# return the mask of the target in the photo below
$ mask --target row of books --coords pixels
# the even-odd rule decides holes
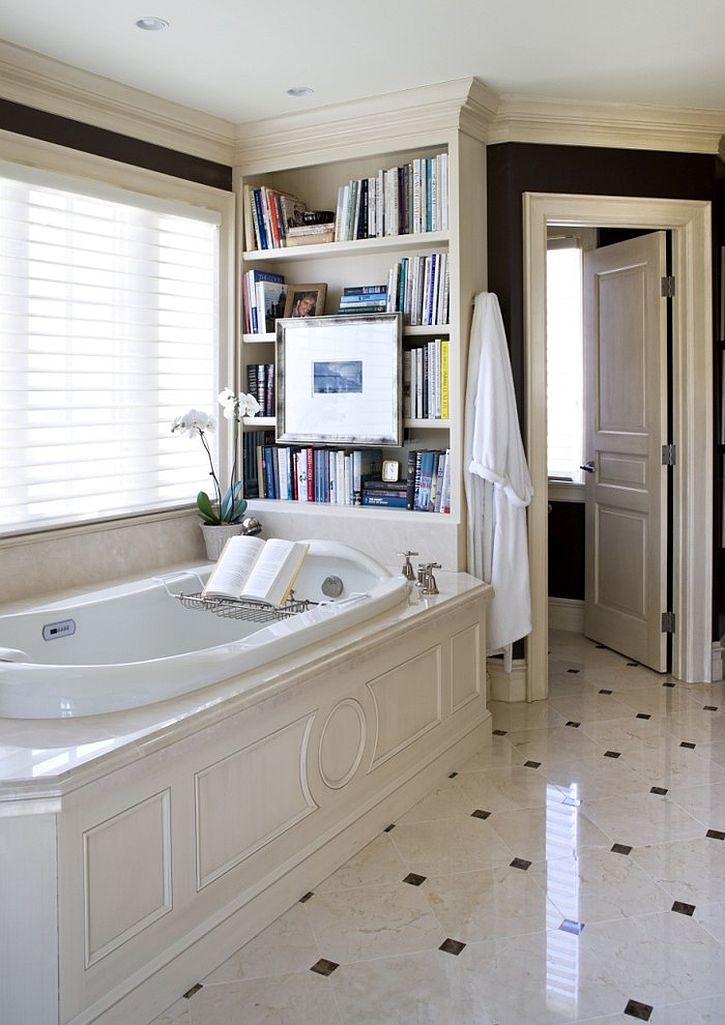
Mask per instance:
[[[388,307],[388,290],[386,285],[365,285],[345,287],[339,303],[338,314],[345,315],[393,312]]]
[[[351,450],[336,450],[313,447],[292,447],[275,445],[266,433],[252,453],[250,436],[259,432],[248,432],[245,438],[245,496],[250,497],[343,505],[362,505],[362,480],[370,475],[380,476],[383,452],[379,449]]]
[[[450,496],[451,486],[450,463],[450,450],[411,450],[408,455],[407,475],[407,508],[425,512],[450,513]]]
[[[257,398],[260,408],[255,416],[262,417],[272,417],[276,415],[275,372],[275,366],[272,362],[263,364],[248,364],[246,369],[247,377],[247,391]]]
[[[450,290],[448,256],[446,252],[436,252],[425,256],[404,257],[390,269],[387,286],[389,299],[388,306],[390,312],[401,311],[405,322],[411,325],[437,326],[449,324],[449,294]]]
[[[303,214],[307,208],[306,204],[295,196],[265,187],[254,188],[245,184],[243,192],[245,234],[245,249],[250,250],[265,250],[285,247],[287,243],[287,232],[289,228],[301,225],[303,221]]]
[[[432,340],[403,351],[403,416],[407,419],[449,419],[449,340],[444,338]]]
[[[275,331],[275,320],[284,316],[287,292],[284,275],[274,272],[251,270],[243,274],[242,301],[242,331],[247,334],[261,334]]]
[[[446,230],[449,222],[448,201],[448,153],[440,153],[433,157],[416,159],[402,166],[379,170],[372,176],[351,180],[338,188],[335,223],[335,241],[343,241]]]

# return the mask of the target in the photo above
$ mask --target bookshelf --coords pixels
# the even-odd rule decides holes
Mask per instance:
[[[422,90],[372,101],[305,114],[307,145],[300,139],[299,122],[292,117],[254,126],[254,141],[240,140],[239,162],[235,172],[238,213],[239,254],[237,281],[250,269],[282,273],[287,283],[326,282],[325,314],[336,314],[344,287],[387,283],[389,268],[403,257],[446,253],[449,278],[449,322],[445,325],[403,325],[403,352],[442,338],[447,341],[449,381],[447,418],[404,417],[404,446],[384,449],[383,458],[397,460],[405,477],[410,449],[450,451],[450,513],[389,508],[250,498],[250,511],[261,520],[266,533],[292,538],[323,537],[345,541],[395,565],[398,551],[412,549],[450,569],[466,568],[465,507],[462,479],[463,415],[467,349],[473,296],[485,287],[485,116],[477,83],[469,83],[454,94],[449,83],[443,104],[436,91]],[[375,176],[379,169],[396,167],[442,153],[448,154],[448,229],[256,251],[246,248],[244,189],[265,187],[296,196],[311,210],[336,210],[337,189],[352,179]],[[239,332],[238,385],[246,391],[246,365],[274,362],[275,333],[243,334],[241,286],[236,310]],[[245,430],[274,430],[274,418],[258,417],[245,420]]]

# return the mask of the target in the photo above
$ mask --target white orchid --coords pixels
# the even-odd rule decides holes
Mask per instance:
[[[215,499],[214,504],[206,492],[200,491],[197,496],[197,506],[204,522],[209,524],[240,523],[248,504],[242,496],[243,487],[242,481],[236,480],[234,475],[237,462],[240,423],[244,417],[255,415],[261,408],[254,395],[242,393],[236,394],[227,386],[219,393],[218,399],[225,418],[235,423],[233,438],[233,449],[229,486],[223,494],[213,463],[212,455],[205,434],[216,429],[215,418],[206,413],[193,409],[175,419],[171,427],[172,433],[183,433],[190,437],[198,434],[209,460],[210,474],[214,487]]]

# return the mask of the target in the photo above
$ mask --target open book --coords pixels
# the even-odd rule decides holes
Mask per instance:
[[[237,535],[228,540],[202,593],[203,597],[246,599],[263,601],[279,607],[287,600],[303,562],[309,546],[305,543],[276,539],[263,540],[252,535]]]

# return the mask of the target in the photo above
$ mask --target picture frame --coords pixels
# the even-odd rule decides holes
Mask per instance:
[[[357,446],[401,446],[402,439],[402,315],[398,313],[346,316],[285,318],[277,322],[276,354],[277,392],[276,440],[281,443],[330,444]]]
[[[284,311],[284,318],[300,319],[323,316],[326,297],[327,283],[299,284],[288,283],[286,301]]]

